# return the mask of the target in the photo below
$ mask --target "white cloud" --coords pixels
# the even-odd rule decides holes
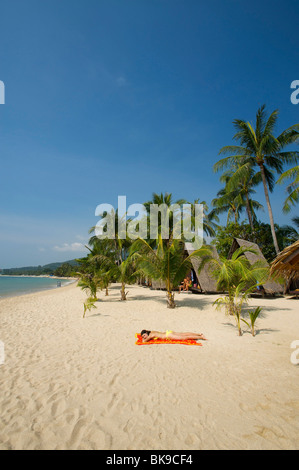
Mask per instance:
[[[86,251],[86,247],[81,243],[75,242],[73,243],[65,243],[60,246],[57,245],[53,247],[53,250],[59,252],[81,252]]]

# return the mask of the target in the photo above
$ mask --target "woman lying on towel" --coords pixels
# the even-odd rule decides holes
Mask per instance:
[[[153,339],[159,339],[180,340],[196,340],[200,339],[202,340],[206,340],[206,339],[203,334],[198,334],[190,332],[183,333],[177,332],[171,331],[173,330],[168,330],[165,332],[142,330],[141,335],[143,342],[147,342]]]

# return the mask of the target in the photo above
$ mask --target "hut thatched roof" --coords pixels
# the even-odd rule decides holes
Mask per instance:
[[[216,280],[212,276],[210,271],[211,269],[209,262],[199,271],[199,267],[201,260],[197,258],[192,258],[191,260],[193,268],[194,269],[202,290],[203,292],[208,293],[217,293],[217,287]],[[192,243],[185,243],[185,249],[189,255],[194,251]],[[214,258],[219,258],[219,256],[215,247],[216,246],[210,246],[211,250],[212,248]]]
[[[286,278],[292,277],[294,279],[299,279],[299,239],[297,241],[283,250],[275,259],[271,264],[271,269],[270,271],[272,275],[276,277],[278,276],[282,276]]]
[[[256,251],[257,254],[249,252],[245,252],[244,254],[252,266],[256,261],[263,262],[265,266],[269,266],[269,265],[258,245],[252,242],[238,238],[234,238],[230,251],[228,255],[228,259],[230,259],[235,251],[240,247],[245,248],[250,248]],[[283,287],[278,283],[274,281],[270,280],[263,285],[265,292],[269,294],[273,294],[277,293],[279,294],[283,292]]]

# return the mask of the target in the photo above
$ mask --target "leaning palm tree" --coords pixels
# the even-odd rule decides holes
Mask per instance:
[[[185,258],[184,247],[184,241],[177,239],[171,239],[166,246],[160,234],[156,244],[156,248],[152,248],[148,242],[142,239],[138,239],[133,243],[131,252],[140,270],[144,275],[156,280],[162,280],[165,284],[167,299],[167,308],[175,308],[174,295],[174,291],[184,278],[191,268],[191,261],[192,257],[199,256],[201,250],[196,250],[189,256]]]
[[[273,215],[269,195],[269,182],[267,182],[267,172],[273,170],[280,174],[282,173],[284,164],[293,163],[297,163],[299,156],[299,152],[293,151],[283,151],[285,147],[297,141],[299,137],[299,124],[296,124],[285,130],[277,137],[273,136],[274,129],[278,116],[278,110],[273,111],[268,118],[265,109],[265,104],[257,110],[255,128],[255,130],[251,123],[237,119],[233,121],[234,126],[237,131],[233,138],[240,144],[236,146],[232,145],[223,147],[218,154],[230,156],[223,158],[214,165],[214,170],[217,171],[231,166],[233,163],[242,161],[240,163],[250,162],[253,167],[258,167],[261,174],[269,216],[273,241],[277,253],[279,253],[279,248],[275,231]]]
[[[278,180],[277,183],[280,184],[288,180],[293,180],[288,185],[286,189],[288,196],[285,201],[283,208],[283,212],[286,213],[290,212],[292,206],[299,202],[299,165],[295,166],[295,167],[291,168],[283,173]]]

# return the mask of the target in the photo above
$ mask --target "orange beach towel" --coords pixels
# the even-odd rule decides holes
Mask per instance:
[[[136,333],[134,338],[137,338],[136,345],[141,345],[160,344],[180,344],[189,345],[202,346],[202,344],[197,342],[196,340],[180,340],[160,339],[154,339],[147,342],[143,342],[140,334]]]

